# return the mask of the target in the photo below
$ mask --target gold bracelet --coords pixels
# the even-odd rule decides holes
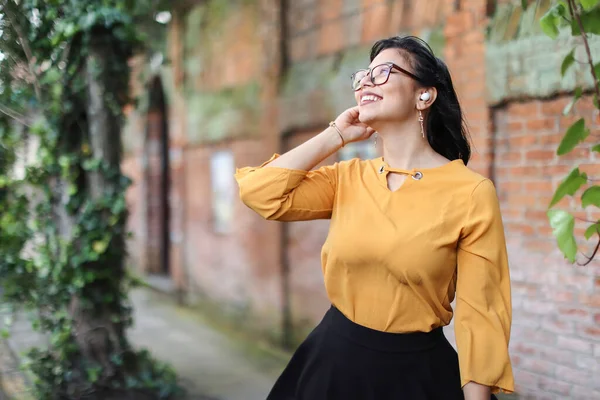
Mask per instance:
[[[340,130],[337,126],[334,121],[331,121],[329,124],[329,126],[335,129],[339,135],[341,139],[342,143],[342,147],[346,146],[345,145],[345,142],[342,134]]]

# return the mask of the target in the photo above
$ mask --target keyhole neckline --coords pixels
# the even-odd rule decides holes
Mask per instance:
[[[440,166],[428,168],[417,168],[407,169],[391,168],[384,159],[384,157],[382,156],[377,159],[375,159],[377,171],[380,178],[380,182],[388,189],[387,175],[390,173],[397,173],[409,176],[415,181],[421,181],[424,177],[428,176],[432,173],[443,171],[447,167],[456,164],[460,164],[464,165],[463,159],[458,159],[450,161]],[[404,182],[400,188],[404,187],[407,182]]]

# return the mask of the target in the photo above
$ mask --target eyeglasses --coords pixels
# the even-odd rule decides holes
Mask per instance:
[[[392,70],[396,69],[415,80],[420,82],[420,80],[417,76],[406,70],[391,62],[386,62],[388,63],[381,64],[368,69],[362,69],[357,71],[351,75],[352,85],[353,90],[356,91],[362,87],[361,83],[366,76],[369,76],[372,84],[376,86],[385,84],[388,80]]]

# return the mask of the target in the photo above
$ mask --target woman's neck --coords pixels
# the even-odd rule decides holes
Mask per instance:
[[[384,159],[388,165],[393,168],[405,169],[420,168],[427,168],[436,166],[440,164],[439,155],[430,146],[427,139],[422,136],[419,122],[411,122],[388,124],[378,127],[377,131],[381,140],[381,146]]]

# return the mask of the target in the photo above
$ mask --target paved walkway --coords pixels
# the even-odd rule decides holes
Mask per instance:
[[[140,290],[133,293],[132,297],[136,311],[134,328],[129,336],[134,345],[148,348],[157,358],[171,363],[176,369],[183,384],[188,390],[192,399],[201,399],[202,395],[221,400],[264,400],[274,382],[284,366],[285,359],[269,351],[229,337],[202,320],[198,314],[186,309],[175,306],[173,302],[146,290]]]
[[[135,326],[129,333],[129,337],[134,346],[148,348],[157,359],[169,362],[177,372],[182,384],[188,391],[187,400],[264,400],[276,378],[284,366],[287,356],[228,335],[221,332],[202,319],[197,313],[177,306],[171,299],[147,289],[138,289],[131,294],[135,312]],[[42,341],[42,337],[32,332],[27,320],[21,316],[13,324],[9,341],[10,349],[5,342],[0,343],[0,384],[11,397],[20,400],[29,399],[24,378],[19,372],[13,356]],[[0,400],[4,399],[0,390]]]

